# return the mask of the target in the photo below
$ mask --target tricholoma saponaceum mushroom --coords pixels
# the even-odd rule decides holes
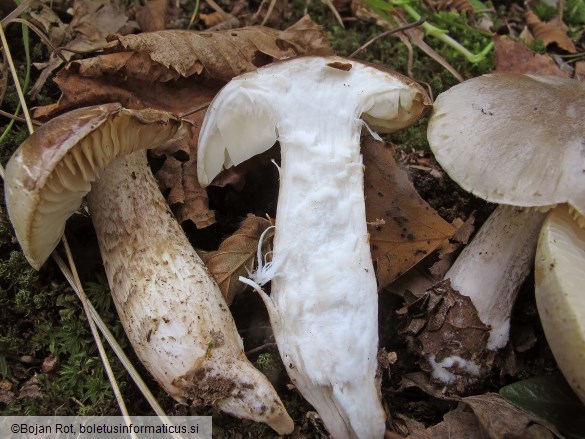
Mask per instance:
[[[293,423],[269,381],[248,362],[229,310],[218,288],[171,213],[147,164],[146,150],[182,136],[186,124],[167,113],[151,110],[136,111],[124,109],[116,103],[76,110],[53,119],[41,127],[20,146],[7,164],[5,186],[8,212],[18,239],[29,262],[37,269],[43,264],[60,240],[68,217],[76,211],[86,195],[113,298],[122,323],[137,355],[160,385],[178,401],[211,404],[228,413],[268,424],[280,434],[292,433]]]
[[[200,132],[198,159],[198,173],[201,186],[207,186],[223,169],[240,163],[280,142],[282,161],[272,261],[254,274],[251,279],[260,285],[272,279],[271,296],[266,296],[256,284],[266,304],[282,360],[293,383],[305,398],[315,407],[332,436],[336,438],[382,438],[385,431],[385,414],[381,405],[379,383],[376,378],[378,338],[378,296],[366,225],[363,186],[363,167],[360,152],[360,135],[365,125],[381,132],[392,132],[412,124],[422,116],[430,102],[423,90],[413,81],[394,72],[339,57],[301,57],[267,66],[234,79],[223,88],[210,105]]]
[[[496,350],[506,345],[509,335],[511,311],[518,291],[531,269],[540,229],[548,209],[557,204],[566,203],[571,207],[577,222],[582,226],[585,222],[585,125],[585,85],[575,80],[557,77],[514,74],[490,74],[468,80],[438,96],[429,122],[428,139],[437,160],[452,179],[466,190],[488,201],[501,204],[462,253],[445,276],[460,293],[470,297],[478,312],[479,318],[492,329],[487,349]],[[566,370],[555,346],[561,338],[554,327],[560,327],[565,313],[543,310],[542,303],[577,285],[582,298],[572,302],[568,300],[561,306],[577,306],[578,300],[583,304],[585,283],[576,284],[566,280],[549,280],[555,273],[537,269],[537,301],[546,335],[561,369]],[[552,212],[547,220],[546,236],[569,224]],[[536,261],[549,260],[542,252],[553,245],[541,236]],[[453,373],[437,370],[437,377],[447,381],[453,378]],[[582,259],[581,263],[565,270],[583,273]],[[582,319],[579,338],[582,346],[585,335]],[[580,366],[581,389],[585,389],[585,376]],[[561,282],[562,287],[551,293],[553,282]],[[540,294],[543,285],[548,285],[546,295]],[[581,315],[584,311],[575,309],[572,316]],[[571,339],[571,332],[566,332],[565,339]]]

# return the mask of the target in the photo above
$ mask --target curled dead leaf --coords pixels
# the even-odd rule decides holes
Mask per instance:
[[[116,33],[121,34],[132,32],[135,26],[130,23],[127,15],[119,6],[117,2],[110,0],[75,0],[73,7],[73,17],[67,29],[66,34],[70,34],[74,37],[65,46],[66,50],[62,51],[61,55],[68,60],[72,58],[76,52],[88,52],[102,48],[107,44],[106,37],[110,34]],[[42,71],[39,77],[31,89],[30,95],[36,97],[46,81],[52,73],[63,64],[62,58],[53,53],[46,64],[36,64]]]
[[[493,40],[495,45],[494,49],[495,55],[495,71],[505,73],[517,73],[534,74],[551,75],[565,77],[569,77],[568,73],[560,68],[549,55],[535,53],[524,44],[505,37],[495,36]]]
[[[571,53],[576,53],[577,51],[573,42],[567,34],[567,28],[560,17],[556,17],[547,22],[542,22],[535,13],[530,10],[528,10],[525,14],[527,22],[535,38],[542,40],[546,48],[547,47],[552,44],[556,44],[559,48]]]
[[[119,72],[134,78],[156,81],[167,81],[195,75],[203,75],[214,80],[225,82],[240,74],[251,71],[274,60],[287,58],[307,54],[330,54],[329,42],[320,27],[306,17],[287,29],[282,31],[260,26],[254,26],[226,31],[208,32],[195,32],[179,30],[172,30],[115,37],[113,46],[108,49],[109,53],[131,52],[130,56],[121,61],[106,54],[107,61],[98,57],[77,62],[81,75],[95,76]]]
[[[423,431],[418,431],[406,437],[410,439],[436,439],[459,438],[486,438],[494,439],[517,438],[535,438],[548,439],[561,438],[562,436],[555,427],[532,414],[515,407],[500,396],[492,392],[481,395],[463,398],[457,408],[447,413],[442,422]]]

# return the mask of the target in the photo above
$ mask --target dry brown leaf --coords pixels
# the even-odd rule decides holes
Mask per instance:
[[[489,435],[482,431],[475,415],[465,409],[465,405],[460,407],[445,414],[442,422],[423,431],[416,432],[406,437],[409,439],[451,439],[455,438],[460,439],[490,439]]]
[[[470,408],[476,416],[481,427],[488,434],[491,439],[505,439],[510,437],[529,438],[558,438],[563,437],[553,426],[534,415],[516,407],[497,394],[491,393],[485,394],[463,398],[462,402]]]
[[[453,241],[466,245],[468,244],[470,236],[474,232],[475,228],[474,224],[475,220],[474,214],[472,214],[464,221],[458,218],[453,221],[453,225],[457,230],[454,234],[452,238]]]
[[[444,415],[443,421],[422,431],[414,427],[406,439],[506,439],[510,438],[527,439],[546,439],[563,438],[557,429],[552,425],[532,414],[517,408],[495,393],[487,393],[480,395],[461,398],[455,396],[449,397],[429,385],[423,374],[413,373],[402,379],[401,388],[415,387],[420,389],[439,400],[458,401],[458,406]]]
[[[224,83],[236,75],[252,70],[275,59],[305,54],[325,54],[331,52],[327,38],[319,26],[305,17],[284,32],[262,27],[250,27],[234,31],[216,32],[165,31],[115,38],[109,53],[70,63],[54,80],[63,93],[58,103],[35,109],[35,117],[49,117],[73,108],[110,102],[119,102],[127,108],[138,109],[148,107],[180,114],[209,103]],[[170,157],[157,176],[164,191],[169,193],[169,203],[179,221],[192,220],[198,228],[214,223],[214,213],[208,209],[206,192],[200,188],[195,173],[195,164],[198,129],[187,139],[185,164]],[[203,119],[204,112],[200,111],[188,117],[199,127]]]
[[[215,212],[209,209],[207,193],[198,183],[196,167],[196,145],[192,143],[181,150],[187,160],[179,160],[174,156],[178,156],[177,151],[173,153],[167,149],[167,157],[162,166],[155,174],[162,192],[166,194],[166,199],[179,223],[190,221],[199,229],[207,227],[215,223]]]
[[[256,256],[260,236],[272,224],[266,219],[254,216],[250,216],[243,221],[237,231],[232,235],[224,240],[217,251],[203,253],[202,258],[216,281],[227,303],[231,305],[235,296],[245,290],[247,285],[239,281],[239,276],[248,276],[257,263]],[[265,235],[262,245],[264,255],[270,246],[274,234],[272,230]]]
[[[163,30],[166,28],[166,17],[169,6],[169,0],[150,0],[136,12],[136,20],[140,28],[144,32],[151,32]]]
[[[36,399],[43,398],[41,391],[41,385],[37,377],[33,376],[27,381],[23,385],[20,389],[17,400],[30,399]]]
[[[122,34],[134,31],[134,26],[129,23],[128,18],[124,11],[119,8],[118,3],[113,0],[75,0],[73,8],[73,17],[66,32],[74,36],[72,40],[65,45],[66,50],[60,53],[68,60],[74,56],[74,52],[90,52],[104,47],[107,43],[106,38],[109,34],[117,33]],[[63,64],[62,58],[53,53],[47,63],[35,64],[38,68],[43,69],[40,75],[29,93],[35,98],[50,75]]]
[[[80,106],[104,102],[118,101],[131,108],[151,106],[169,111],[181,112],[205,102],[217,92],[223,83],[238,75],[255,69],[274,60],[306,54],[318,55],[332,53],[327,38],[321,27],[305,17],[288,29],[280,31],[263,27],[251,27],[230,31],[207,32],[165,31],[127,36],[119,36],[112,42],[108,53],[91,58],[73,62],[54,79],[63,94],[58,103],[36,109],[34,117],[46,117]],[[160,82],[172,82],[167,88]],[[202,94],[205,98],[196,98],[196,94]],[[180,80],[195,76],[188,81]]]
[[[213,211],[208,208],[208,198],[206,190],[200,187],[197,176],[196,154],[194,151],[190,157],[189,161],[182,164],[182,177],[181,182],[183,189],[184,198],[182,202],[171,205],[171,207],[176,216],[178,221],[182,223],[189,220],[193,222],[197,228],[204,228],[215,223],[215,215]],[[171,157],[167,159],[175,159]]]
[[[214,11],[213,13],[207,14],[202,13],[199,15],[205,26],[207,28],[213,27],[232,19],[234,16],[230,14],[226,14],[225,12]]]
[[[495,49],[495,71],[503,73],[520,73],[550,75],[566,77],[570,75],[560,68],[549,55],[533,53],[530,49],[520,42],[516,42],[508,38],[496,36],[494,37]]]
[[[440,245],[446,244],[455,231],[454,227],[445,221],[419,196],[405,171],[399,168],[392,156],[392,151],[382,143],[369,138],[362,143],[363,158],[366,169],[364,179],[364,188],[366,200],[366,216],[369,226],[372,257],[375,263],[379,289],[383,288]]]
[[[55,47],[59,47],[66,37],[67,27],[53,10],[47,6],[40,3],[35,5],[29,10],[29,14],[31,23],[38,27],[49,39]]]
[[[174,71],[179,75],[185,77],[201,73],[210,78],[225,82],[242,73],[251,71],[276,59],[282,59],[305,54],[328,54],[332,52],[321,28],[306,17],[285,31],[279,31],[264,27],[247,27],[229,31],[207,32],[172,31],[160,32],[156,34],[141,34],[118,37],[119,44],[112,50],[129,50],[139,53],[147,53],[152,61]],[[123,72],[133,76],[132,72]]]
[[[542,22],[535,13],[530,10],[525,12],[525,17],[530,28],[535,38],[543,41],[546,48],[551,44],[556,44],[559,48],[571,53],[576,53],[577,51],[573,42],[567,34],[567,28],[560,17],[556,17],[547,22]]]

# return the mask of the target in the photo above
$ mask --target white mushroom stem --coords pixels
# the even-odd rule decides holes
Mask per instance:
[[[171,213],[147,165],[145,151],[139,151],[113,160],[104,170],[88,195],[88,202],[114,301],[126,332],[138,356],[161,386],[177,400],[214,404],[222,410],[237,416],[267,423],[280,434],[292,433],[293,423],[268,380],[248,362],[243,351],[243,346],[228,308],[218,288]]]
[[[309,119],[299,122],[297,132],[281,136],[282,159],[280,188],[274,244],[272,294],[267,301],[276,340],[284,363],[293,382],[308,401],[316,407],[333,437],[382,437],[384,430],[384,413],[379,402],[379,384],[376,379],[378,336],[378,301],[375,275],[371,258],[365,215],[363,188],[363,170],[359,147],[360,123],[340,108],[339,117],[347,123],[321,123],[319,137],[312,134],[316,129]]]
[[[272,262],[251,276],[259,285],[272,279],[272,296],[262,295],[268,308],[275,337],[282,359],[292,381],[304,397],[315,407],[334,438],[382,438],[385,430],[385,414],[380,401],[379,383],[376,377],[378,340],[377,331],[378,296],[366,225],[363,189],[363,167],[360,152],[360,136],[365,120],[376,129],[391,132],[414,123],[422,114],[428,102],[422,90],[410,80],[397,74],[338,57],[306,57],[275,64],[235,79],[220,92],[211,105],[201,130],[198,157],[199,180],[205,186],[224,168],[237,164],[269,148],[277,139],[281,144],[282,158],[280,186]]]
[[[538,234],[546,214],[534,209],[500,205],[490,216],[470,243],[465,248],[445,275],[444,279],[450,279],[452,287],[464,295],[470,297],[482,322],[491,328],[487,349],[496,350],[505,346],[509,337],[511,311],[519,290],[530,272],[534,259]]]

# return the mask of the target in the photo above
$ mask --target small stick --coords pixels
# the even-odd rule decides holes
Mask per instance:
[[[61,58],[63,62],[67,63],[67,59],[63,56],[61,52],[58,52],[56,47],[52,43],[48,37],[37,27],[29,21],[19,18],[14,18],[10,20],[5,24],[15,23],[19,23],[23,24],[33,31],[51,50],[54,53]]]
[[[18,121],[22,122],[26,122],[26,119],[20,116],[18,116],[2,110],[0,110],[0,116],[1,116]],[[32,119],[31,121],[33,125],[37,126],[41,126],[43,124],[37,120]]]
[[[269,342],[252,349],[246,352],[246,355],[249,356],[256,353],[268,348],[273,348],[277,346],[277,344],[273,342]]]
[[[264,26],[270,17],[274,9],[277,0],[271,0],[266,14],[261,24],[263,26]]]
[[[198,112],[208,108],[211,102],[208,102],[192,109],[188,110],[185,112],[179,114],[178,117],[181,118],[181,119]]]
[[[62,240],[73,277],[74,282],[77,287],[82,305],[85,313],[88,318],[88,322],[91,331],[96,343],[97,348],[117,401],[125,421],[129,427],[132,423],[125,404],[109,361],[94,321],[91,315],[91,311],[88,304],[88,300],[83,289],[72,255],[66,236],[63,235]],[[131,435],[133,439],[137,439],[136,435],[132,430]]]
[[[25,117],[28,129],[30,133],[34,132],[34,128],[32,124],[31,118],[28,111],[28,108],[25,101],[23,92],[20,83],[13,61],[3,28],[4,27],[0,26],[0,38],[5,51],[6,57],[8,61],[10,69],[18,96],[21,103],[22,107]]]
[[[424,16],[415,22],[404,25],[384,32],[378,35],[367,42],[351,54],[350,53],[349,58],[353,58],[359,53],[364,50],[376,41],[387,36],[395,33],[400,32],[417,27],[425,23],[426,19]]]

